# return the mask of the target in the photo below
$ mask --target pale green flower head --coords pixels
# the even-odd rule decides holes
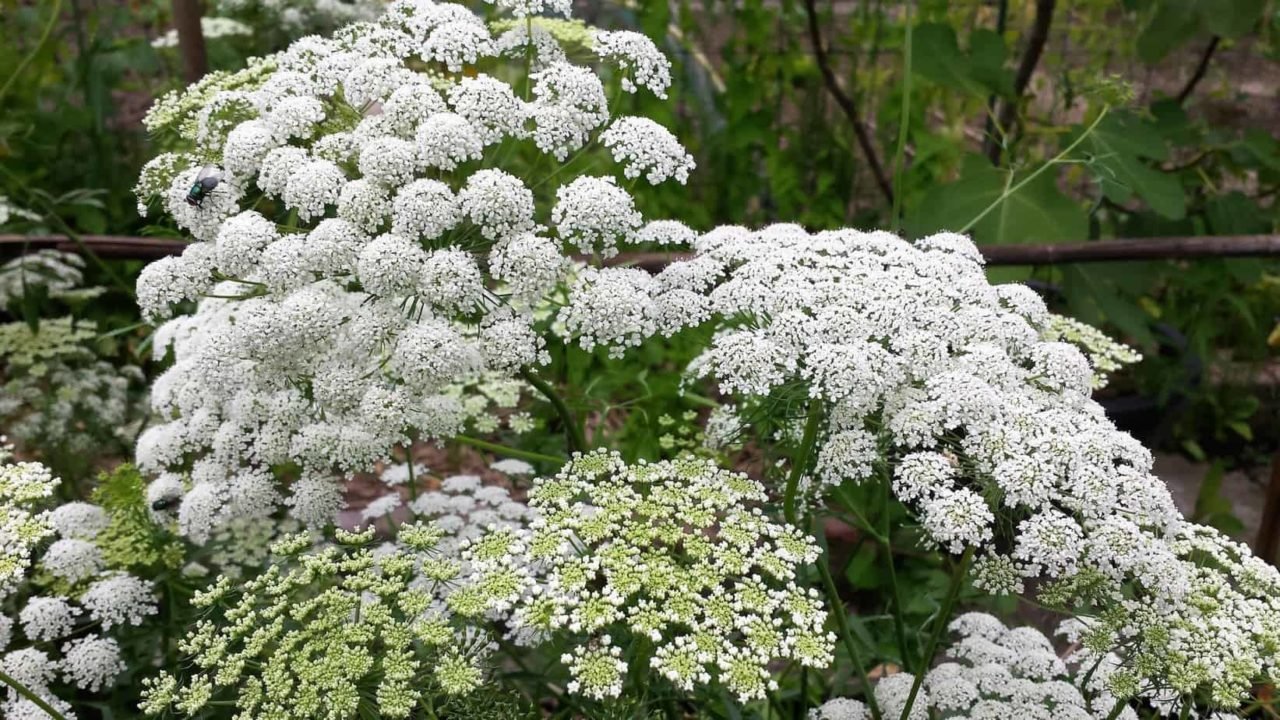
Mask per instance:
[[[411,553],[392,545],[373,549],[374,530],[335,531],[336,544],[317,547],[306,533],[283,538],[271,548],[278,561],[258,576],[238,584],[224,577],[192,600],[208,611],[180,644],[195,671],[186,678],[165,674],[147,681],[142,708],[149,715],[199,716],[212,703],[231,705],[243,717],[296,718],[347,718],[372,711],[382,718],[409,718],[422,703],[473,693],[484,684],[487,657],[493,647],[486,634],[444,611],[442,573],[422,574],[420,567],[439,560],[435,546],[441,536],[440,529],[424,522],[402,526],[402,538]]]
[[[509,529],[493,532],[463,547],[463,558],[475,571],[466,588],[449,598],[456,612],[465,600],[470,612],[510,611],[510,623],[518,633],[565,635],[572,647],[562,658],[571,676],[570,690],[598,700],[620,695],[634,655],[625,648],[641,639],[653,650],[644,663],[685,693],[717,680],[744,701],[762,697],[774,684],[768,666],[777,661],[794,660],[815,669],[831,663],[834,637],[823,630],[827,612],[815,591],[800,586],[800,569],[821,554],[814,540],[790,526],[772,522],[757,506],[768,498],[762,484],[717,466],[712,460],[687,456],[663,462],[627,464],[618,453],[598,451],[575,456],[556,476],[536,480],[529,493],[529,505],[539,513],[525,536]]]

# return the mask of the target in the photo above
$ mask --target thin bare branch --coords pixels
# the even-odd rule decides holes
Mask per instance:
[[[1190,260],[1204,258],[1280,256],[1280,234],[1257,235],[1168,237],[1102,240],[1076,243],[985,245],[978,247],[989,265],[1048,265],[1062,263],[1162,260]],[[180,254],[189,243],[179,239],[87,235],[80,237],[81,243],[103,258],[149,260]],[[0,235],[0,258],[17,256],[25,250],[50,248],[80,253],[83,249],[64,235],[33,236],[18,235]],[[628,252],[608,260],[608,265],[627,265],[659,271],[672,261],[688,258],[685,254],[661,252]]]
[[[1028,87],[1040,60],[1047,42],[1057,0],[1037,0],[1033,23],[1024,51],[1014,78],[1014,96],[1002,102],[994,133],[989,134],[986,141],[985,153],[993,163],[998,165],[1004,146],[997,134],[1001,132],[1006,140],[1014,136],[1018,119],[1018,107]]]
[[[179,50],[182,58],[184,77],[187,82],[195,82],[207,73],[208,63],[201,19],[202,12],[199,0],[172,0],[172,10],[174,26],[178,34]]]
[[[862,118],[854,100],[840,85],[831,66],[830,57],[823,41],[815,0],[805,0],[804,4],[807,16],[809,36],[825,86],[837,103],[853,128],[858,143],[867,163],[886,202],[892,205],[894,193],[890,180],[879,158],[870,132]]]
[[[1220,42],[1220,37],[1215,35],[1210,41],[1201,56],[1194,72],[1177,96],[1176,99],[1179,104],[1184,104],[1188,98],[1192,94],[1199,83],[1205,76],[1213,56]]]

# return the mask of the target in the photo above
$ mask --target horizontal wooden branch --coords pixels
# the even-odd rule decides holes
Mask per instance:
[[[1235,257],[1280,257],[1280,235],[1239,235],[1232,236],[1173,237],[1105,240],[1077,243],[996,245],[979,247],[988,264],[995,266],[1162,260],[1186,260]],[[95,235],[80,236],[80,242],[99,257],[106,259],[152,260],[181,253],[187,242],[177,239]],[[80,244],[64,236],[0,235],[0,257],[13,257],[28,249],[54,248],[70,252],[81,252]],[[633,252],[619,254],[610,263],[657,269],[685,255],[679,253]]]

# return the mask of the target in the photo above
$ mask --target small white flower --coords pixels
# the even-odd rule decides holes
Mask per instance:
[[[127,669],[121,657],[118,643],[113,639],[95,635],[70,641],[62,647],[64,656],[61,665],[66,681],[82,689],[92,692],[97,692],[111,684],[118,675]]]

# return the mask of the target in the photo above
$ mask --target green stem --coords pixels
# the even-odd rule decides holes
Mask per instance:
[[[60,15],[62,0],[55,0],[50,16],[35,47],[22,59],[0,89],[0,100],[5,96],[13,84],[44,47],[49,39]]]
[[[121,292],[131,298],[135,297],[134,287],[128,283],[92,250],[84,241],[77,232],[58,215],[56,207],[45,199],[43,195],[29,192],[28,197],[38,203],[45,211],[45,219],[49,220],[59,228],[61,232],[76,244],[81,253],[89,258],[117,287]],[[0,164],[0,171],[10,178],[21,184],[22,180],[7,168]]]
[[[967,576],[970,562],[975,550],[970,546],[965,551],[953,574],[947,594],[925,651],[921,658],[920,671],[915,674],[913,684],[899,720],[907,720],[924,678],[926,669],[930,666],[940,640],[948,625],[957,598]]]
[[[34,704],[48,715],[54,720],[68,720],[65,716],[59,712],[42,698],[33,692],[24,685],[1,670],[0,671],[0,681],[14,689],[20,695]]]
[[[411,440],[405,447],[407,474],[409,488],[410,502],[416,501],[418,495],[414,470],[413,444]]]
[[[854,526],[883,545],[888,543],[886,538],[874,527],[848,495],[847,486],[841,485],[835,488],[834,495],[846,511],[853,516]]]
[[[1106,116],[1109,110],[1109,106],[1104,106],[1096,119],[1066,148],[1053,158],[1046,162],[1022,180],[1009,188],[990,204],[979,214],[957,231],[962,235],[968,232],[980,221],[1008,198],[1033,181],[1050,167],[1060,162],[1070,154],[1083,140],[1087,138]]]
[[[896,640],[899,646],[903,667],[906,672],[911,672],[914,666],[910,649],[907,644],[902,597],[896,575],[896,570],[891,537],[890,520],[890,489],[891,481],[886,472],[882,476],[883,484],[883,504],[882,515],[883,537],[882,541],[885,546],[886,563],[893,597],[894,607],[893,617]]]
[[[799,701],[795,707],[794,720],[803,720],[806,716],[806,711],[808,704],[808,676],[807,667],[802,666],[800,670],[799,695]]]
[[[565,428],[566,437],[570,452],[586,452],[587,444],[581,427],[564,401],[552,387],[528,369],[522,369],[520,373],[522,378],[540,392],[553,406],[560,416]]]
[[[912,85],[912,54],[913,28],[911,20],[911,2],[907,1],[905,9],[905,37],[904,42],[902,102],[897,144],[894,162],[892,186],[894,190],[892,200],[891,232],[898,233],[901,223],[901,210],[903,189],[901,177],[904,171],[905,159],[905,148],[908,134]]]
[[[458,443],[506,456],[536,462],[550,463],[558,466],[565,464],[565,458],[548,455],[509,447],[480,439],[462,435],[458,435],[453,438]]]
[[[526,37],[525,68],[525,79],[526,81],[523,101],[529,102],[531,95],[533,82],[532,75],[532,66],[534,47],[533,41],[532,16],[526,16],[525,21]]]
[[[787,521],[793,525],[797,523],[796,502],[800,479],[807,470],[812,456],[816,438],[822,422],[824,409],[821,399],[814,398],[809,402],[808,415],[799,451],[799,456],[795,460],[788,478],[784,498],[784,513]]]
[[[850,629],[844,604],[839,595],[828,565],[828,558],[820,558],[817,563],[832,615],[835,616],[837,627],[863,686],[865,701],[872,714],[872,720],[881,720],[881,712],[875,699],[873,689],[860,651]]]
[[[1116,701],[1116,704],[1107,716],[1106,720],[1115,720],[1121,713],[1126,706],[1127,708],[1127,702],[1124,698]]]

